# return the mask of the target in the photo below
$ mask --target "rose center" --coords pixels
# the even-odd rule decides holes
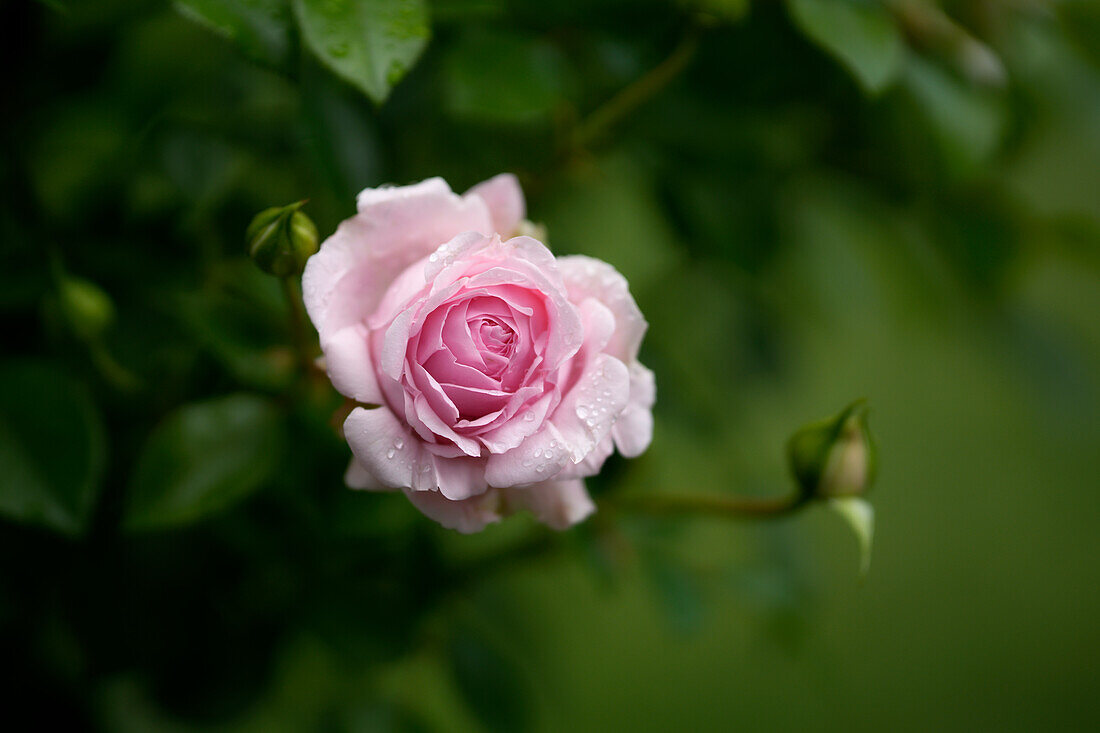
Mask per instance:
[[[501,323],[493,318],[477,318],[475,323],[471,323],[471,332],[477,338],[479,350],[483,353],[487,353],[499,356],[505,359],[509,358],[514,354],[516,346],[516,334],[508,325]]]

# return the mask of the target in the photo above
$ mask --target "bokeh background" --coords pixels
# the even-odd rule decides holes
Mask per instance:
[[[0,661],[5,729],[140,731],[1088,730],[1100,728],[1100,499],[1100,7],[1080,1],[620,0],[302,0],[24,1],[4,3],[0,305]],[[468,538],[437,528],[398,497],[346,491],[340,479],[349,453],[329,422],[340,401],[324,384],[297,380],[279,285],[246,261],[242,232],[257,210],[303,199],[323,235],[352,212],[359,188],[443,174],[457,191],[504,169],[520,175],[552,249],[603,257],[625,273],[651,326],[641,357],[658,375],[655,443],[640,460],[613,460],[590,488],[602,498],[656,492],[780,495],[791,490],[782,445],[793,429],[865,395],[880,448],[876,540],[870,576],[859,582],[855,541],[838,517],[815,505],[784,520],[644,519],[609,512],[558,536],[520,516]]]

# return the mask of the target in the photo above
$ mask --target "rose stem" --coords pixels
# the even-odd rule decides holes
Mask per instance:
[[[693,23],[672,53],[662,62],[627,86],[578,124],[571,141],[573,150],[583,149],[603,135],[608,130],[659,92],[680,73],[685,69],[698,48],[698,27]]]
[[[774,498],[757,498],[708,495],[653,495],[629,497],[622,497],[606,502],[613,511],[654,516],[717,516],[736,519],[776,518],[790,515],[805,505],[812,497],[798,493],[788,497]]]
[[[305,330],[305,316],[302,302],[295,287],[291,277],[280,278],[284,295],[288,303],[291,333],[293,348],[302,375],[308,375],[311,367],[311,360],[307,348],[307,338]]]

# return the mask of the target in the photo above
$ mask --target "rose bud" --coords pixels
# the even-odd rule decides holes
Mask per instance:
[[[791,467],[804,495],[823,498],[862,495],[874,481],[876,466],[876,449],[867,425],[867,407],[861,399],[834,417],[807,425],[794,434],[788,444],[788,456]]]
[[[58,278],[58,303],[62,314],[75,335],[83,341],[93,341],[101,336],[113,322],[115,314],[114,306],[109,296],[96,284],[84,279],[63,274]]]
[[[500,175],[459,196],[439,177],[410,186],[367,189],[357,196],[358,214],[343,222],[305,266],[302,297],[318,333],[328,374],[336,389],[359,405],[344,420],[343,430],[353,455],[345,480],[352,489],[402,490],[419,510],[447,527],[472,533],[516,510],[527,510],[551,527],[565,529],[595,510],[582,478],[596,474],[614,449],[629,457],[642,453],[651,441],[654,375],[636,359],[647,326],[623,278],[611,265],[583,256],[555,257],[543,243],[529,236],[514,236],[525,216],[524,196],[514,175]]]
[[[306,201],[301,201],[287,206],[270,208],[256,215],[246,231],[246,240],[251,258],[263,271],[278,277],[286,277],[300,273],[309,257],[317,252],[319,239],[317,230],[311,219],[300,210]]]

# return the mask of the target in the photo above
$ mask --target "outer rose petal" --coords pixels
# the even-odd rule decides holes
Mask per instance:
[[[499,511],[501,499],[497,491],[491,491],[459,501],[451,501],[438,492],[406,490],[406,494],[413,505],[427,516],[447,528],[454,529],[462,533],[473,533],[482,530],[487,524],[498,522],[501,518]]]
[[[344,477],[345,483],[349,488],[360,490],[379,491],[389,491],[393,489],[383,486],[353,457],[350,461]]]
[[[557,474],[568,464],[570,456],[570,448],[565,439],[552,423],[546,422],[540,430],[526,439],[517,447],[504,453],[490,455],[486,463],[485,478],[490,486],[503,487],[531,484],[542,481]]]
[[[412,487],[419,488],[436,488],[435,476],[428,457],[424,455],[419,443],[387,407],[368,409],[357,407],[351,412],[344,423],[344,434],[357,461],[382,485],[394,488]]]
[[[580,463],[609,435],[616,420],[629,400],[629,374],[626,366],[619,360],[606,354],[599,354],[582,376],[580,380],[566,396],[550,419],[569,445],[574,463]]]
[[[492,223],[486,203],[478,196],[464,198],[454,194],[442,179],[434,178],[415,185],[364,190],[358,197],[359,214],[341,223],[337,230],[307,262],[302,281],[304,302],[311,319],[323,339],[343,327],[361,321],[372,312],[393,280],[412,263],[428,255],[442,243],[465,231],[491,233]]]
[[[606,436],[580,463],[568,465],[558,474],[554,478],[559,481],[569,479],[584,478],[597,475],[606,461],[614,451],[615,445],[611,436]]]
[[[438,456],[432,456],[440,494],[450,500],[455,501],[461,501],[477,495],[485,493],[488,488],[485,477],[485,464],[482,460],[464,457],[449,458]]]
[[[636,360],[639,347],[648,325],[630,293],[627,281],[613,266],[600,260],[580,255],[558,257],[557,263],[572,302],[579,304],[587,298],[595,298],[609,308],[615,317],[616,326],[615,331],[604,351],[629,365]]]
[[[507,505],[510,511],[525,509],[531,511],[538,520],[557,530],[563,530],[583,520],[594,512],[596,508],[585,488],[583,480],[579,479],[553,480],[530,486],[513,488],[502,490]]]
[[[612,436],[619,451],[624,457],[631,458],[642,454],[651,442],[653,430],[652,408],[656,394],[655,380],[653,372],[639,363],[635,361],[630,368],[630,396],[628,404],[619,417],[612,430]]]
[[[526,214],[525,199],[518,181],[514,175],[506,173],[496,176],[474,186],[464,195],[468,196],[479,196],[487,204],[495,232],[506,238],[517,231],[519,224]]]
[[[368,342],[368,332],[365,326],[358,324],[341,329],[323,342],[322,347],[325,354],[325,368],[334,387],[342,394],[360,403],[382,404],[383,396],[377,380]]]

